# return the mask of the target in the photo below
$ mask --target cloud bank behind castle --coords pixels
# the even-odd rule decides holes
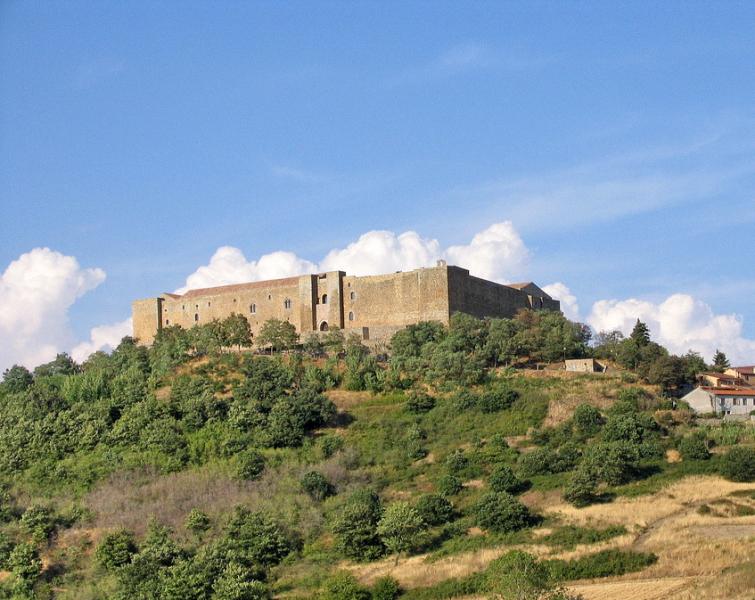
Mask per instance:
[[[228,246],[219,247],[209,261],[188,276],[184,285],[175,292],[181,293],[189,289],[291,276],[306,273],[339,269],[355,275],[380,274],[432,265],[440,258],[469,269],[473,275],[504,283],[525,277],[532,256],[511,221],[493,224],[475,235],[468,244],[443,248],[437,240],[423,237],[413,231],[398,234],[388,231],[369,231],[345,247],[331,250],[317,263],[287,251],[276,251],[249,261],[240,249]],[[105,272],[98,268],[82,268],[76,259],[46,248],[35,248],[11,263],[0,278],[0,302],[5,308],[0,317],[0,370],[17,363],[31,367],[53,358],[56,352],[68,350],[79,362],[95,351],[113,349],[123,336],[131,333],[131,319],[92,328],[89,340],[76,342],[69,324],[68,311],[76,300],[105,281]],[[581,319],[577,299],[563,282],[543,286],[545,291],[562,302],[562,309],[569,319],[587,321],[596,331],[616,329],[628,334],[638,317],[648,323],[655,338],[677,354],[693,348],[709,360],[716,348],[722,348],[735,361],[751,362],[755,351],[755,341],[742,337],[742,323],[736,315],[715,315],[708,305],[686,294],[675,294],[659,304],[635,299],[597,301],[586,319]]]

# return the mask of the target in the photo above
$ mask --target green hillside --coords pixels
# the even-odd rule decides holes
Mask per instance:
[[[449,327],[424,322],[396,334],[389,348],[372,350],[334,330],[324,339],[295,340],[281,323],[271,323],[264,344],[270,352],[239,351],[248,341],[236,322],[210,324],[187,332],[175,327],[164,329],[149,350],[126,338],[112,354],[97,353],[80,366],[65,355],[30,372],[19,366],[6,371],[0,389],[0,598],[234,600],[275,597],[340,599],[445,598],[474,594],[496,594],[504,598],[567,598],[566,582],[643,570],[658,560],[652,552],[604,547],[607,541],[628,534],[625,526],[579,526],[563,522],[541,508],[549,501],[567,502],[577,508],[655,492],[688,475],[721,473],[734,482],[755,480],[753,429],[745,425],[702,426],[671,397],[704,363],[694,354],[675,358],[641,334],[625,339],[611,333],[589,346],[589,332],[556,313],[522,313],[515,318],[483,321],[457,314]],[[364,577],[370,565],[396,565],[422,555],[425,564],[486,549],[501,548],[500,557],[469,573],[419,586],[406,586],[390,577]],[[617,366],[605,374],[573,374],[531,367],[588,354],[611,358]],[[522,550],[535,541],[554,551],[546,558]],[[579,545],[596,547],[575,557],[562,553]]]

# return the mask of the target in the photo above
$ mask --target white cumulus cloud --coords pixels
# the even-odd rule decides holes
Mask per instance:
[[[559,300],[562,312],[569,319],[573,321],[580,321],[579,309],[579,305],[576,297],[564,283],[556,282],[551,284],[543,286],[543,290],[553,298]]]
[[[68,310],[76,300],[102,283],[107,275],[100,268],[81,268],[75,257],[65,255],[47,248],[35,248],[11,262],[0,277],[0,368],[4,369],[14,363],[32,367],[54,358],[55,354],[72,343],[73,338],[68,319]]]
[[[660,304],[632,298],[624,300],[602,300],[595,302],[587,321],[597,331],[619,330],[628,336],[638,318],[647,324],[654,340],[668,348],[673,353],[681,354],[690,349],[700,352],[706,360],[710,361],[716,349],[724,351],[732,363],[752,364],[755,360],[755,340],[744,338],[741,318],[734,314],[715,314],[708,304],[687,294],[673,294]]]
[[[292,276],[306,273],[341,270],[353,275],[370,275],[433,266],[438,259],[445,258],[451,263],[468,269],[474,275],[504,283],[523,274],[529,259],[529,251],[510,221],[493,224],[473,237],[469,244],[452,246],[444,250],[436,239],[424,238],[414,231],[401,233],[379,230],[367,232],[345,247],[331,250],[318,264],[289,252],[279,251],[264,255],[257,260],[249,260],[240,249],[229,246],[219,247],[207,265],[202,266],[188,276],[184,285],[175,292],[182,293],[190,289]]]
[[[195,272],[188,276],[185,285],[175,292],[181,294],[188,290],[229,284],[286,277],[316,271],[316,265],[289,252],[279,251],[263,255],[257,260],[248,260],[240,249],[229,246],[224,246],[217,249],[211,258],[209,264],[199,267]]]
[[[79,343],[71,350],[71,357],[78,362],[83,362],[93,353],[101,350],[106,352],[110,352],[118,346],[123,337],[132,335],[132,319],[129,318],[123,321],[105,325],[97,326],[90,330],[90,339]]]
[[[468,268],[472,274],[490,280],[502,282],[510,281],[511,277],[522,273],[529,260],[529,252],[511,221],[499,222],[476,234],[468,245],[452,246],[447,249],[445,255],[451,263]]]
[[[398,235],[389,231],[371,231],[364,234],[345,248],[331,250],[320,263],[319,270],[323,271],[334,270],[343,270],[352,275],[369,275],[393,272],[399,270],[410,270],[434,264],[441,255],[440,245],[437,240],[423,238],[413,230]]]

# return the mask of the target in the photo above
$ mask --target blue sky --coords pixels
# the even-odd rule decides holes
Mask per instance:
[[[638,299],[658,305],[673,294],[688,294],[717,315],[737,315],[744,339],[755,339],[755,6],[751,2],[581,3],[307,2],[132,2],[6,2],[0,5],[0,271],[33,248],[46,247],[77,260],[82,268],[101,268],[108,277],[74,301],[63,316],[70,319],[72,340],[85,338],[92,327],[127,318],[131,299],[178,288],[223,245],[238,247],[249,260],[282,249],[314,262],[372,230],[415,231],[445,247],[465,243],[494,223],[510,221],[530,253],[524,276],[544,284],[563,282],[576,297],[585,319],[596,301]]]

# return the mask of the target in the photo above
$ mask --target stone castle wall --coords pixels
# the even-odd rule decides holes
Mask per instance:
[[[520,308],[540,308],[559,310],[559,304],[530,283],[528,288],[518,289],[471,276],[466,269],[440,264],[435,267],[375,276],[349,276],[340,271],[188,291],[184,295],[165,294],[157,298],[136,301],[132,304],[134,335],[141,343],[150,344],[161,327],[176,325],[187,328],[217,319],[221,320],[233,313],[244,315],[250,323],[253,337],[257,335],[265,320],[275,318],[291,322],[300,334],[336,327],[359,334],[363,339],[373,342],[386,340],[398,330],[410,324],[431,320],[448,323],[451,313],[463,312],[479,317],[512,317]]]

